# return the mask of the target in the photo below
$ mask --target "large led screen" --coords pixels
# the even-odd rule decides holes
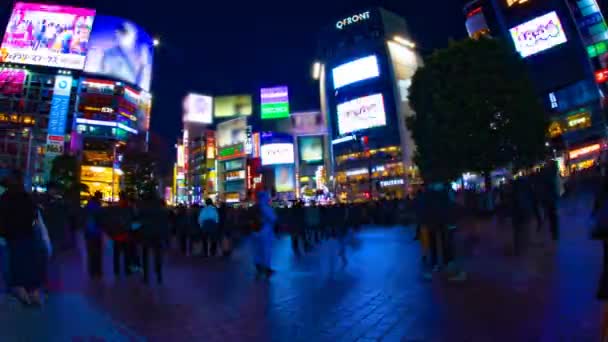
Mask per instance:
[[[288,87],[284,86],[268,88],[261,88],[261,119],[275,119],[288,118],[290,114],[288,91]]]
[[[308,136],[304,137],[300,137],[298,143],[299,150],[300,160],[309,163],[314,163],[323,161],[323,138],[320,136]]]
[[[210,124],[213,122],[213,118],[212,114],[213,110],[213,98],[209,96],[196,94],[190,94],[185,97],[183,104],[184,110],[183,122],[203,124]]]
[[[86,72],[103,75],[119,79],[149,91],[151,82],[153,59],[153,40],[141,27],[127,20],[110,16],[97,16],[91,36],[86,63],[84,68]]]
[[[235,95],[231,96],[221,96],[215,97],[214,102],[214,117],[219,118],[225,118],[243,116],[248,116],[252,114],[252,97],[249,95]]]
[[[509,30],[515,45],[516,49],[522,57],[527,57],[567,42],[567,38],[564,30],[556,12],[551,12],[514,27]]]
[[[217,146],[220,148],[234,145],[246,142],[246,137],[247,123],[246,118],[239,118],[217,124]]]
[[[386,125],[386,116],[383,98],[382,94],[374,94],[339,104],[337,108],[338,126],[340,135],[349,133],[374,127],[382,126]]]
[[[88,47],[91,30],[95,16],[95,10],[91,9],[62,6],[17,2],[14,7],[1,46],[0,61],[62,68],[83,69]]]
[[[277,192],[289,192],[294,191],[295,187],[294,169],[293,165],[283,165],[275,167],[275,188]]]
[[[371,55],[336,67],[332,70],[334,86],[334,90],[350,84],[371,78],[378,77],[380,73],[377,59],[375,55]]]
[[[15,95],[22,94],[25,82],[27,75],[27,71],[22,69],[5,69],[0,71],[0,94],[5,95]]]
[[[261,157],[263,166],[271,165],[286,164],[292,164],[295,162],[294,153],[294,145],[291,143],[272,143],[274,144],[261,145]]]

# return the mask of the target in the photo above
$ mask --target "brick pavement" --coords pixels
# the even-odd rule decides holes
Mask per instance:
[[[598,341],[599,304],[594,297],[599,272],[601,251],[599,244],[587,239],[585,215],[592,198],[585,194],[563,201],[561,212],[563,239],[557,248],[535,244],[526,256],[519,258],[505,256],[505,246],[510,236],[507,227],[496,221],[466,223],[456,239],[462,267],[469,272],[469,280],[455,285],[439,278],[427,283],[421,278],[419,246],[413,242],[411,230],[402,228],[368,230],[361,233],[362,245],[358,250],[349,250],[350,264],[342,270],[335,254],[335,244],[325,243],[310,254],[298,259],[291,254],[289,241],[283,239],[276,242],[273,253],[278,274],[271,281],[256,280],[251,269],[247,245],[242,246],[230,260],[207,260],[186,258],[171,253],[166,262],[166,285],[145,287],[139,278],[115,279],[111,273],[108,248],[105,263],[107,277],[101,282],[91,282],[84,275],[82,251],[61,255],[53,263],[50,282],[52,290],[47,306],[41,310],[24,309],[7,296],[0,298],[0,341],[376,341]],[[479,225],[480,243],[472,243],[470,237],[475,225]]]

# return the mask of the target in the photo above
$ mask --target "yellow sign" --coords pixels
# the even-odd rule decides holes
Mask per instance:
[[[507,7],[509,7],[518,6],[528,2],[530,0],[506,0]]]
[[[587,128],[591,126],[591,117],[589,113],[587,112],[583,112],[573,115],[572,115],[567,118],[568,128],[570,130],[580,129]]]
[[[561,123],[558,121],[554,121],[549,125],[548,130],[548,134],[550,138],[554,138],[559,136],[563,134],[564,132],[564,130]]]

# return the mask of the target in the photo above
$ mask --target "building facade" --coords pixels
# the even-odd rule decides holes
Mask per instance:
[[[544,115],[549,123],[547,139],[564,167],[563,171],[591,166],[606,144],[605,94],[608,78],[607,60],[608,56],[608,29],[602,13],[596,0],[562,0],[540,1],[500,0],[474,0],[464,6],[466,28],[471,38],[487,35],[504,40],[509,43],[525,62],[539,98],[544,105],[545,112],[530,115]]]
[[[407,190],[407,185],[416,182],[418,177],[412,159],[415,147],[405,122],[406,118],[413,114],[408,102],[409,88],[413,74],[422,62],[415,49],[416,45],[412,41],[404,19],[391,12],[378,8],[353,13],[338,20],[324,29],[319,44],[321,109],[327,119],[329,135],[331,139],[331,172],[334,176],[333,189],[343,201],[369,200],[384,197],[403,197]]]

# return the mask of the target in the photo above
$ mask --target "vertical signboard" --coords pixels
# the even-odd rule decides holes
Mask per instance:
[[[56,76],[55,80],[53,96],[51,102],[51,108],[49,116],[47,143],[47,153],[63,154],[64,137],[66,129],[67,118],[70,100],[70,96],[72,85],[72,76]]]
[[[289,117],[289,105],[288,86],[279,86],[281,87],[265,88],[261,88],[261,119],[280,119]]]

